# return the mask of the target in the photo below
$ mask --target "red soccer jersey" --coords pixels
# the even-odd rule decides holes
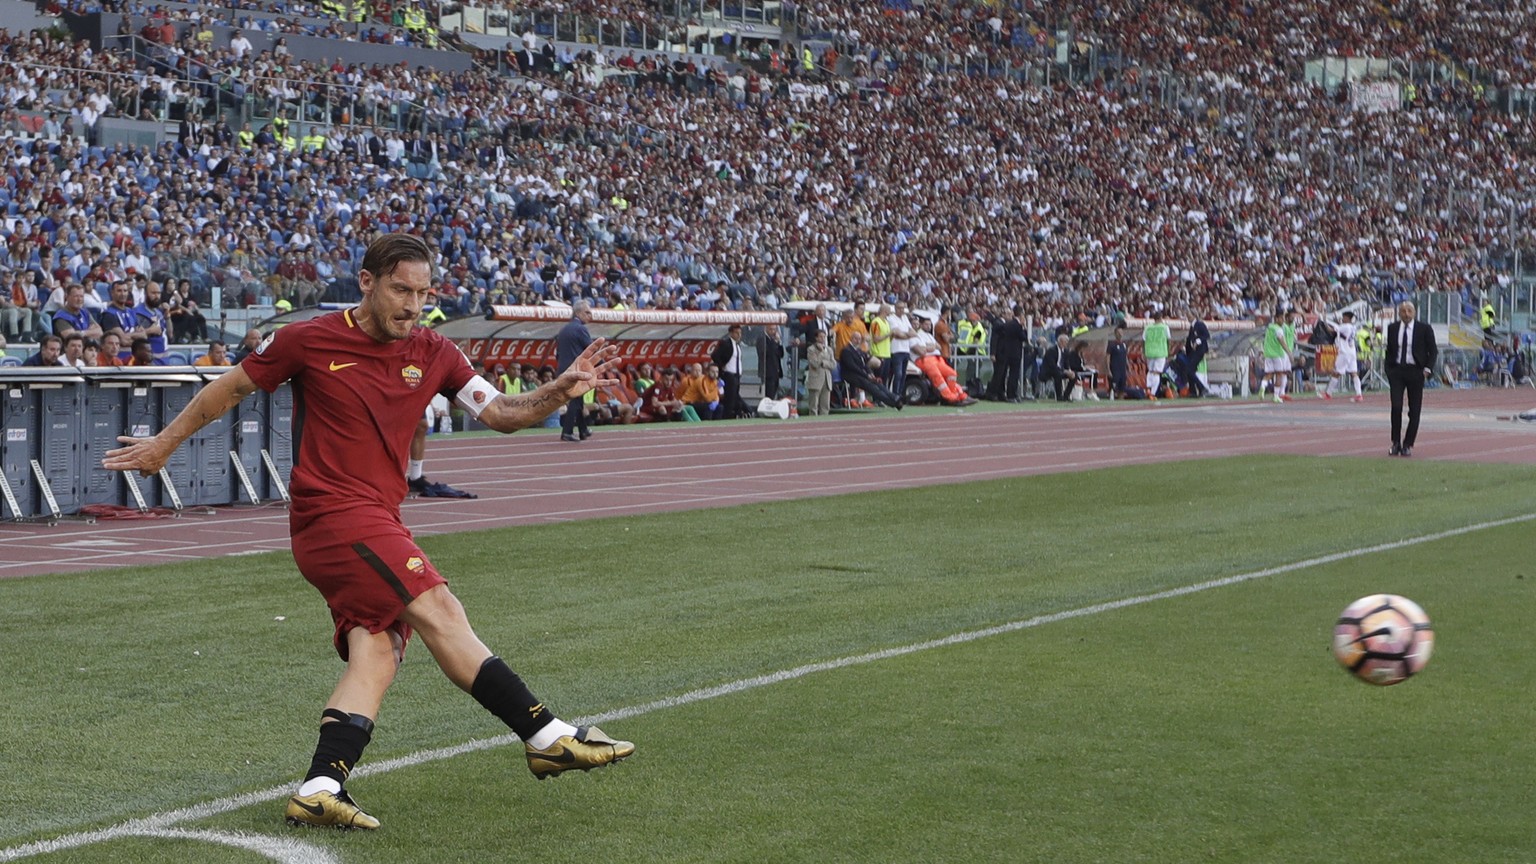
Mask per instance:
[[[350,309],[282,327],[240,364],[254,383],[269,392],[291,379],[296,400],[293,428],[295,460],[291,478],[291,527],[295,533],[319,517],[346,512],[350,522],[399,521],[399,506],[407,491],[405,475],[411,439],[432,398],[440,392],[451,400],[475,375],[467,359],[453,343],[431,329],[416,327],[404,341],[379,342],[362,330]]]

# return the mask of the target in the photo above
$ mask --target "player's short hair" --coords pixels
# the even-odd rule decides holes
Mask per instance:
[[[425,241],[414,235],[402,233],[388,233],[380,236],[370,243],[361,261],[361,269],[370,272],[375,278],[382,279],[391,274],[400,263],[419,261],[430,263],[432,259],[430,250]]]

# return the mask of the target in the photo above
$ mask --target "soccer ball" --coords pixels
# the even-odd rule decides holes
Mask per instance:
[[[1332,648],[1335,657],[1341,665],[1362,681],[1383,686],[1398,684],[1421,671],[1430,659],[1434,641],[1434,634],[1429,620],[1422,608],[1409,599],[1396,595],[1378,594],[1364,597],[1350,604],[1341,614],[1335,627]]]

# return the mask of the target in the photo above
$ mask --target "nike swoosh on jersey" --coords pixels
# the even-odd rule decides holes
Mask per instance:
[[[348,368],[357,365],[357,363],[338,363],[332,360],[329,365],[329,370],[333,372]]]

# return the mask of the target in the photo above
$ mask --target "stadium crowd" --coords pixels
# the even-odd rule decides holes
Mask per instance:
[[[1274,74],[1296,78],[1304,62],[1326,56],[1387,58],[1407,63],[1450,62],[1486,73],[1494,84],[1536,84],[1536,41],[1529,24],[1536,11],[1530,0],[1388,4],[1359,0],[1321,5],[1313,0],[1286,0],[1270,3],[1222,2],[1207,4],[1166,0],[1151,3],[1114,0],[1085,4],[1055,0],[1011,0],[995,3],[914,3],[910,0],[858,3],[819,0],[798,5],[793,16],[803,34],[830,39],[846,54],[874,63],[924,62],[960,67],[984,62],[992,68],[1019,67],[1056,54],[1058,33],[1068,34],[1075,46],[1092,46],[1130,65],[1199,75],[1226,76],[1247,84]]]
[[[335,292],[375,230],[419,230],[440,250],[440,301],[449,314],[478,314],[491,303],[577,297],[644,307],[775,306],[790,299],[906,299],[920,306],[1019,307],[1043,324],[1153,310],[1239,319],[1261,308],[1332,306],[1427,288],[1478,294],[1508,277],[1489,264],[1489,251],[1531,246],[1532,120],[1493,111],[1471,82],[1423,89],[1399,110],[1370,114],[1245,55],[1252,78],[1192,77],[1176,98],[1132,75],[1050,87],[891,62],[854,82],[809,89],[690,56],[669,67],[630,58],[591,75],[597,56],[559,48],[558,63],[512,79],[486,68],[460,74],[385,65],[341,68],[202,45],[190,34],[161,46],[163,61],[223,71],[295,119],[257,130],[199,126],[198,90],[131,63],[129,55],[45,39],[0,36],[5,90],[2,277],[12,284],[11,304],[31,306],[39,323],[62,286],[78,280],[99,303],[141,255],[158,282],[185,283],[189,301],[306,303]],[[194,105],[176,140],[152,149],[92,145],[94,118],[131,112],[110,75],[170,86],[162,101]],[[861,4],[823,4],[802,13],[841,12],[862,38],[996,30],[962,4],[933,4],[860,24]],[[329,125],[367,113],[368,105],[416,105],[393,128]],[[17,114],[50,105],[58,115],[34,135]],[[1146,20],[1188,19],[1194,11],[1171,3]],[[1132,34],[1107,13],[1100,28]],[[912,22],[905,30],[876,26],[887,18]]]

